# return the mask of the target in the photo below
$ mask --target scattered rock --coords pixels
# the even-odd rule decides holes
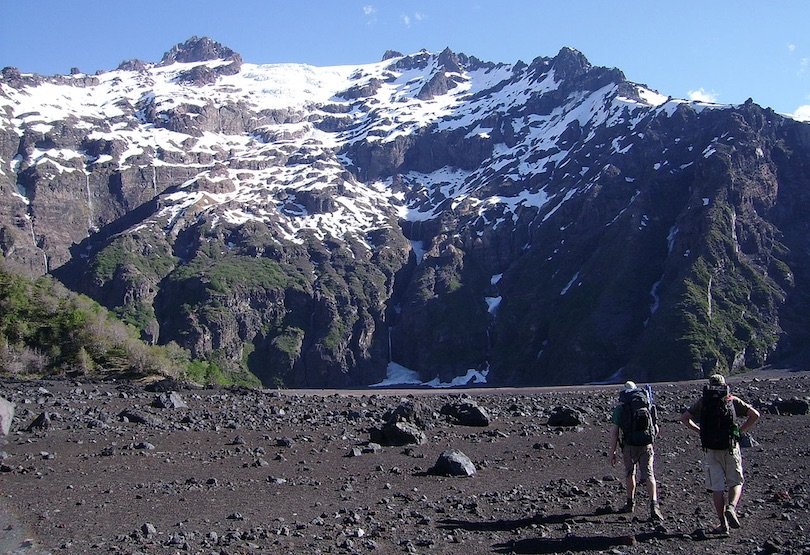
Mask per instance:
[[[370,442],[362,449],[362,453],[366,454],[371,453],[380,453],[383,449],[379,443]]]
[[[758,441],[749,433],[741,433],[739,440],[739,444],[741,448],[747,448],[756,447],[760,445]]]
[[[152,406],[163,409],[182,409],[187,408],[187,405],[181,396],[176,392],[173,391],[168,393],[162,393],[153,401]]]
[[[459,425],[485,427],[490,425],[490,417],[486,410],[474,402],[470,401],[466,401],[459,403],[448,403],[441,408],[440,413],[449,416]]]
[[[144,390],[148,392],[159,393],[167,393],[187,389],[191,386],[186,382],[181,381],[174,378],[169,377],[151,383],[145,386]]]
[[[749,480],[740,510],[745,528],[729,542],[707,532],[715,525],[710,499],[700,489],[699,440],[676,421],[684,402],[697,395],[693,385],[656,385],[665,431],[656,450],[661,460],[659,489],[668,526],[649,525],[645,491],[641,489],[635,514],[617,514],[611,509],[624,503],[624,483],[620,468],[607,465],[605,447],[615,392],[592,389],[584,396],[563,391],[504,393],[490,390],[461,398],[454,392],[413,393],[419,403],[391,401],[390,394],[271,393],[213,387],[184,395],[191,418],[169,419],[175,413],[150,406],[158,394],[118,383],[50,384],[46,406],[53,421],[47,434],[11,433],[0,469],[4,493],[10,501],[29,508],[17,516],[53,553],[219,553],[438,552],[461,555],[487,549],[493,553],[586,552],[690,553],[709,549],[716,555],[739,553],[802,553],[810,491],[803,478],[809,450],[802,441],[807,416],[765,416],[752,431],[764,445],[750,451],[745,462]],[[41,413],[39,383],[0,382],[0,394],[17,402],[16,426],[27,425]],[[807,381],[764,381],[734,387],[742,399],[777,399],[779,394],[805,395]],[[469,402],[485,406],[498,425],[487,428],[462,427],[443,407],[459,407]],[[555,407],[570,407],[596,422],[586,426],[547,427],[547,419]],[[390,432],[397,444],[406,430],[416,442],[391,449],[367,437],[372,425]],[[74,515],[118,513],[125,510],[130,518],[87,521]],[[151,429],[127,423],[153,418],[166,423]],[[635,534],[636,547],[624,543]]]
[[[126,409],[118,415],[120,419],[127,422],[136,423],[159,428],[164,427],[164,422],[158,417],[138,409]]]
[[[51,415],[47,412],[42,412],[26,429],[27,432],[42,431],[48,430],[51,426]]]
[[[144,537],[148,539],[154,537],[158,533],[156,528],[152,523],[146,522],[141,527],[141,532]]]

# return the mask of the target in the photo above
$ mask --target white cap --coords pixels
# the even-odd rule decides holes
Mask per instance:
[[[624,390],[627,391],[631,391],[637,389],[635,382],[631,381],[626,381],[624,385]]]

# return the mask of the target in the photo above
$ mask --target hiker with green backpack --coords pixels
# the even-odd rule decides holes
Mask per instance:
[[[729,527],[737,528],[741,526],[736,508],[742,493],[743,472],[739,441],[740,434],[748,431],[758,420],[760,413],[754,408],[731,393],[723,375],[717,374],[710,376],[708,385],[704,386],[703,396],[682,414],[681,421],[688,428],[700,434],[701,444],[705,452],[704,463],[706,489],[712,492],[713,504],[721,524],[711,532],[728,536]],[[737,426],[736,421],[737,417],[746,419],[741,426]]]
[[[620,446],[624,465],[627,500],[620,512],[629,513],[634,512],[634,498],[636,487],[636,474],[638,470],[640,480],[645,482],[650,499],[650,520],[657,521],[664,520],[658,504],[656,481],[654,475],[654,449],[653,445],[659,430],[656,408],[653,401],[651,388],[647,386],[646,390],[638,388],[634,382],[627,381],[619,396],[619,404],[613,409],[610,453],[611,465],[615,465]]]

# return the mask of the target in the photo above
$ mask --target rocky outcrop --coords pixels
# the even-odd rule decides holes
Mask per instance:
[[[207,37],[200,37],[194,36],[183,43],[177,45],[164,54],[159,65],[167,66],[176,63],[188,63],[201,62],[215,60],[223,60],[241,58],[238,54],[229,48]]]

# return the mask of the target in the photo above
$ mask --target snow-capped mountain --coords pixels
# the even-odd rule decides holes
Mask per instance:
[[[453,52],[386,53],[382,61],[359,66],[254,65],[209,38],[194,38],[169,50],[160,63],[126,62],[113,71],[43,78],[6,67],[0,86],[0,245],[4,257],[33,274],[50,273],[119,312],[154,342],[174,341],[226,368],[254,371],[267,385],[364,385],[384,380],[387,369],[409,368],[424,381],[451,382],[466,374],[495,383],[578,383],[631,375],[644,379],[699,376],[710,371],[761,365],[775,356],[792,355],[807,338],[807,213],[801,208],[807,194],[810,127],[749,103],[738,107],[677,100],[626,80],[620,70],[595,67],[572,48],[528,63],[491,63]]]

